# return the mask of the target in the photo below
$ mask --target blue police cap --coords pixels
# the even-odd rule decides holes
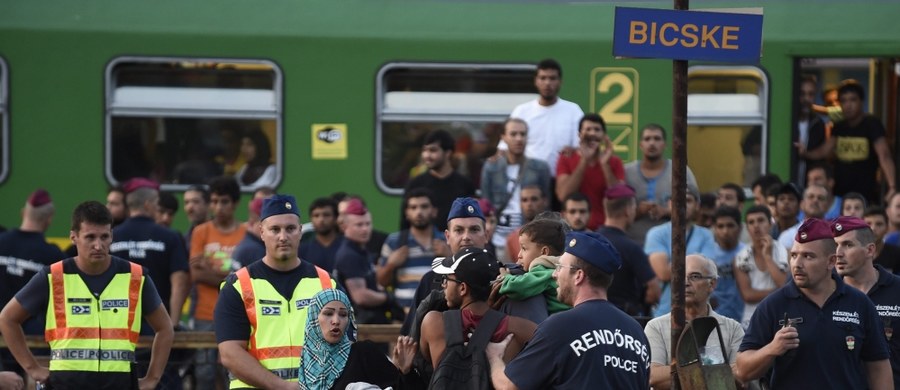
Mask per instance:
[[[276,194],[264,200],[260,214],[260,221],[274,215],[287,214],[292,214],[300,216],[296,201],[294,197],[290,195],[278,195]]]
[[[456,218],[461,218],[476,217],[484,221],[485,219],[478,201],[469,197],[461,197],[455,199],[451,207],[448,215],[447,222]]]
[[[596,267],[607,274],[612,274],[617,270],[621,268],[622,260],[618,250],[612,245],[608,239],[597,233],[572,232],[566,235],[566,245],[565,252],[569,253]]]

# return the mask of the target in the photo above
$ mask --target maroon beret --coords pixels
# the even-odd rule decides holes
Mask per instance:
[[[356,215],[360,216],[364,215],[369,212],[363,204],[361,200],[354,198],[349,200],[345,209],[345,213],[351,215]]]
[[[831,229],[827,221],[815,218],[808,218],[802,222],[802,223],[798,230],[794,240],[800,243],[805,243],[823,239],[833,239]]]
[[[606,189],[605,196],[609,200],[616,199],[634,197],[636,194],[635,190],[627,184],[617,184]]]
[[[868,224],[862,219],[850,216],[841,216],[832,221],[831,226],[833,237],[838,237],[852,230],[869,228]]]
[[[251,201],[248,206],[249,206],[249,210],[258,216],[261,214],[264,199],[262,198],[258,198],[251,200]]]
[[[48,192],[44,188],[39,188],[30,194],[26,202],[33,207],[39,207],[47,204],[51,202],[51,198]]]
[[[146,178],[138,177],[139,178],[134,178],[124,183],[123,187],[124,193],[128,194],[142,188],[150,188],[155,190],[159,190],[159,183],[155,181]]]

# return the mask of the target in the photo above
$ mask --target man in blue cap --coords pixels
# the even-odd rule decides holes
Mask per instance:
[[[798,227],[790,253],[790,270],[793,278],[784,286],[770,294],[755,310],[740,348],[737,360],[736,379],[743,382],[762,377],[768,372],[770,376],[767,381],[770,388],[789,388],[893,389],[888,346],[884,337],[884,329],[874,305],[862,292],[845,284],[833,271],[836,263],[836,246],[829,223],[816,218],[808,218]]]
[[[580,388],[649,389],[650,352],[646,336],[638,323],[606,300],[612,276],[621,266],[622,260],[617,250],[607,239],[596,233],[571,232],[566,237],[566,252],[560,258],[554,276],[558,284],[558,297],[561,302],[571,305],[573,309],[553,315],[539,325],[530,343],[509,364],[504,364],[503,354],[510,337],[503,342],[490,344],[487,351],[493,384],[496,389],[547,389]]]
[[[230,388],[264,388],[269,389],[296,388],[301,349],[304,343],[307,309],[311,297],[321,290],[336,287],[335,283],[324,270],[300,259],[298,253],[301,234],[301,222],[295,198],[289,195],[275,195],[264,200],[260,215],[259,234],[267,249],[264,257],[228,276],[223,284],[215,309],[216,336],[222,363],[232,374]]]

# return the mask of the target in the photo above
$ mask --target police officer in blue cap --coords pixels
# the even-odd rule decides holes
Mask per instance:
[[[561,389],[576,388],[649,389],[650,348],[643,331],[637,322],[607,301],[607,290],[613,280],[613,273],[621,267],[622,259],[613,245],[604,237],[595,233],[571,232],[566,237],[566,249],[553,275],[559,286],[557,291],[560,302],[572,305],[573,309],[553,315],[539,325],[530,343],[509,364],[504,364],[502,357],[510,336],[503,342],[490,344],[487,351],[494,387],[498,389]]]
[[[230,388],[296,388],[301,349],[304,342],[307,309],[313,295],[324,289],[332,288],[337,285],[324,270],[300,259],[298,254],[301,232],[299,209],[292,195],[275,195],[264,200],[260,215],[259,234],[266,247],[266,254],[261,261],[256,261],[228,276],[221,289],[215,309],[216,336],[222,363],[232,374]]]

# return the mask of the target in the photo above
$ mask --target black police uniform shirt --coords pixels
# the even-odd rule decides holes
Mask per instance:
[[[157,288],[161,299],[168,311],[170,303],[171,291],[171,274],[178,271],[189,272],[188,254],[182,238],[177,232],[156,223],[153,219],[144,216],[130,217],[113,229],[113,242],[110,247],[110,253],[114,256],[129,260],[146,268],[149,272],[148,276],[152,279]]]
[[[237,281],[236,273],[231,273],[225,280],[214,309],[214,320],[217,343],[233,340],[245,341],[250,339],[251,326],[240,294],[234,286]],[[246,266],[252,279],[265,279],[285,300],[289,300],[301,279],[308,278],[318,279],[318,274],[313,264],[304,261],[297,267],[289,271],[278,271],[268,266],[262,261],[257,261]]]
[[[624,231],[614,227],[602,226],[597,231],[608,239],[619,252],[623,260],[622,268],[615,272],[613,281],[607,292],[608,300],[631,316],[644,314],[644,298],[645,284],[656,276],[643,249],[630,239]]]
[[[867,387],[867,374],[864,363],[889,358],[888,346],[884,336],[884,328],[874,305],[865,294],[845,284],[835,273],[831,277],[837,282],[836,289],[821,308],[803,295],[792,280],[763,300],[754,312],[739,351],[757,350],[762,348],[774,339],[775,333],[783,327],[786,316],[799,333],[800,346],[775,359],[770,380],[771,388],[795,389],[863,389]]]
[[[0,304],[3,308],[42,268],[66,257],[57,246],[47,243],[44,234],[37,232],[28,232],[15,229],[0,234]],[[33,317],[23,325],[26,334],[39,335],[43,334],[45,318]]]
[[[378,291],[377,281],[371,254],[359,245],[346,238],[338,250],[335,259],[335,268],[334,273],[339,284],[346,286],[346,279],[360,278],[364,279],[366,288],[373,291]],[[357,303],[353,301],[356,316],[358,323],[388,323],[388,320],[383,310],[375,308],[360,308]]]
[[[50,268],[48,265],[35,275],[22,290],[17,293],[15,297],[24,309],[32,316],[45,317],[50,300],[50,294],[49,277]],[[116,273],[125,273],[130,272],[130,265],[127,260],[116,257],[112,257],[111,263],[107,270],[98,275],[88,275],[78,269],[73,259],[64,259],[64,273],[77,273],[84,282],[90,292],[97,298],[112,280]],[[143,316],[147,316],[158,308],[162,303],[156,288],[151,278],[146,277],[148,270],[143,266],[144,281],[141,293],[141,308]]]
[[[875,285],[869,290],[867,294],[874,304],[882,323],[885,339],[888,343],[891,359],[890,359],[895,386],[900,386],[900,277],[892,274],[879,265],[875,265],[879,276]],[[895,330],[899,333],[894,335]]]
[[[506,367],[505,374],[520,389],[636,389],[645,390],[649,388],[650,347],[643,330],[637,322],[607,301],[598,299],[584,302],[567,311],[554,314],[538,326],[533,338],[526,346]]]
[[[310,262],[330,273],[333,273],[335,259],[339,248],[345,239],[343,235],[339,235],[330,245],[326,247],[320,244],[314,237],[306,241],[302,241],[299,250],[299,255],[302,260]]]
[[[234,249],[231,256],[233,260],[245,266],[262,259],[265,256],[266,250],[264,242],[257,236],[248,232]]]

